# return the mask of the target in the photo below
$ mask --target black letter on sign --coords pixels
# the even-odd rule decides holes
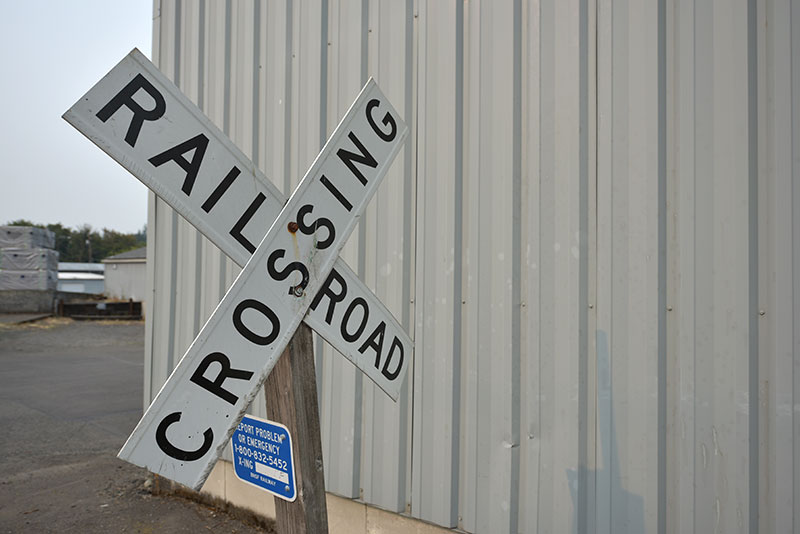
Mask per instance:
[[[348,307],[344,314],[341,325],[341,333],[344,339],[349,342],[354,342],[361,336],[367,324],[369,315],[369,310],[367,302],[361,297],[356,297]],[[363,315],[361,323],[354,334],[347,333],[347,324],[352,313],[356,306],[361,306],[363,310]]]
[[[198,135],[163,152],[155,156],[151,157],[148,161],[156,167],[158,167],[168,161],[174,161],[187,173],[181,190],[188,196],[190,195],[208,144],[208,138],[202,134]],[[182,156],[189,151],[194,151],[191,162]]]
[[[217,186],[211,195],[202,205],[202,209],[207,213],[213,208],[221,197],[230,187],[241,171],[235,166],[233,166],[221,183]]]
[[[249,380],[254,373],[249,371],[231,368],[229,358],[224,354],[220,352],[215,352],[206,356],[192,375],[189,380],[233,405],[237,402],[238,397],[232,393],[224,389],[222,385],[226,378],[230,378],[244,380]],[[221,368],[213,382],[204,376],[205,373],[212,362],[218,362]]]
[[[332,244],[335,237],[335,229],[331,220],[324,217],[320,217],[310,225],[306,224],[304,220],[305,216],[313,211],[313,206],[308,204],[301,207],[297,213],[297,221],[299,229],[306,235],[310,235],[314,234],[319,226],[325,227],[328,231],[328,237],[323,241],[318,241],[316,244],[316,248],[322,250],[329,247]]]
[[[250,241],[241,234],[241,232],[246,225],[252,218],[266,198],[266,197],[263,193],[259,193],[234,226],[229,233],[233,237],[252,254],[255,252],[256,248]]]
[[[330,325],[332,320],[335,304],[343,300],[347,292],[347,286],[343,277],[334,268],[323,285],[318,291],[310,307],[314,311],[325,295],[329,297],[330,302],[326,314],[326,322]],[[334,280],[338,283],[341,290],[338,294],[331,290],[331,285]]]
[[[386,133],[380,130],[373,119],[371,112],[375,107],[379,106],[380,102],[376,99],[371,99],[367,105],[366,110],[367,119],[369,123],[378,136],[380,136],[384,141],[389,142],[395,138],[396,134],[396,123],[393,117],[387,112],[383,117],[382,124],[390,126],[390,131]]]
[[[302,278],[301,282],[295,286],[290,286],[289,291],[289,295],[296,295],[296,288],[305,289],[309,282],[309,274],[308,270],[304,264],[298,261],[291,262],[281,271],[275,270],[275,262],[279,259],[284,257],[286,251],[283,249],[276,249],[269,257],[267,263],[267,269],[269,274],[274,280],[279,281],[285,280],[294,271],[300,271]]]
[[[96,116],[104,123],[124,105],[134,113],[125,136],[125,140],[130,146],[134,147],[144,121],[154,121],[160,118],[164,114],[166,107],[164,99],[157,89],[140,74],[137,74],[130,82],[99,111]],[[154,107],[150,110],[143,109],[132,97],[140,89],[144,89],[154,100]]]
[[[166,435],[167,428],[172,424],[179,421],[181,417],[181,412],[174,412],[163,419],[159,424],[156,431],[156,441],[160,449],[169,456],[182,461],[195,461],[205,455],[211,447],[213,438],[213,432],[209,427],[203,434],[204,440],[202,445],[196,451],[185,451],[176,447],[169,442]]]
[[[342,205],[349,213],[352,209],[352,205],[349,201],[329,179],[323,174],[320,178],[320,181]]]
[[[379,368],[380,359],[383,343],[386,325],[384,321],[381,321],[366,341],[358,350],[363,354],[367,348],[372,348],[376,353],[375,361],[374,365],[376,369]]]
[[[276,339],[280,331],[280,324],[279,319],[275,313],[268,307],[259,301],[252,299],[245,299],[236,306],[233,315],[233,323],[237,331],[244,337],[253,343],[259,345],[268,345]],[[242,321],[242,314],[247,309],[253,309],[259,311],[271,322],[272,329],[268,336],[261,336],[251,331]]]
[[[367,185],[367,180],[358,168],[356,168],[355,163],[363,164],[373,168],[377,167],[377,162],[358,139],[356,135],[352,131],[347,135],[353,142],[359,150],[360,154],[348,151],[344,149],[338,149],[337,154],[342,161],[361,182],[363,185]]]
[[[403,364],[404,358],[404,351],[403,346],[400,342],[397,337],[394,337],[393,341],[381,372],[388,380],[394,380],[399,374]],[[399,348],[399,361],[394,372],[387,371],[394,352],[395,348]]]

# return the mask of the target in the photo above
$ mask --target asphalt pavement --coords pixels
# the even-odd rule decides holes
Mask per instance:
[[[115,455],[142,415],[144,322],[75,321],[58,317],[21,324],[0,323],[0,532],[160,533],[233,532],[244,534],[274,532],[269,524],[259,524],[245,513],[217,508],[176,495],[152,494],[147,471],[117,459]]]

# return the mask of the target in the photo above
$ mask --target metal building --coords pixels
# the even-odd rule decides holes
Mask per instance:
[[[133,250],[114,255],[104,259],[102,263],[106,266],[105,275],[105,292],[108,297],[115,299],[131,299],[139,302],[144,299],[146,292],[146,247],[142,247]]]
[[[403,394],[396,405],[321,340],[316,347],[327,491],[378,508],[469,532],[690,533],[788,533],[800,531],[800,68],[800,8],[790,0],[448,0],[195,1],[155,0],[153,61],[288,195],[369,76],[373,76],[412,129],[410,137],[345,250],[344,257],[411,332],[417,345]],[[145,401],[149,403],[239,270],[161,201],[151,195],[148,222],[148,300]],[[262,396],[252,410],[264,417]]]

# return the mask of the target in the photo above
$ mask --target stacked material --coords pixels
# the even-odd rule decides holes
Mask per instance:
[[[55,245],[55,234],[51,231],[42,228],[18,226],[0,226],[0,249],[32,249],[36,248],[47,249],[54,249]]]
[[[2,226],[0,230],[0,290],[56,290],[58,281],[58,252],[53,249],[55,242],[55,234],[49,230],[31,227]]]

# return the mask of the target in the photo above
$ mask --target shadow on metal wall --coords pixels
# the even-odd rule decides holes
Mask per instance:
[[[600,428],[601,446],[598,464],[603,465],[602,469],[591,472],[580,473],[582,479],[596,484],[596,513],[592,514],[596,522],[590,530],[597,533],[630,534],[645,533],[644,514],[644,497],[626,491],[622,486],[619,468],[620,464],[613,411],[610,365],[610,352],[607,332],[598,329],[596,336],[597,347],[598,401],[597,424]],[[578,470],[567,470],[567,477],[573,503],[574,514],[572,532],[578,534],[578,486],[579,474]]]

